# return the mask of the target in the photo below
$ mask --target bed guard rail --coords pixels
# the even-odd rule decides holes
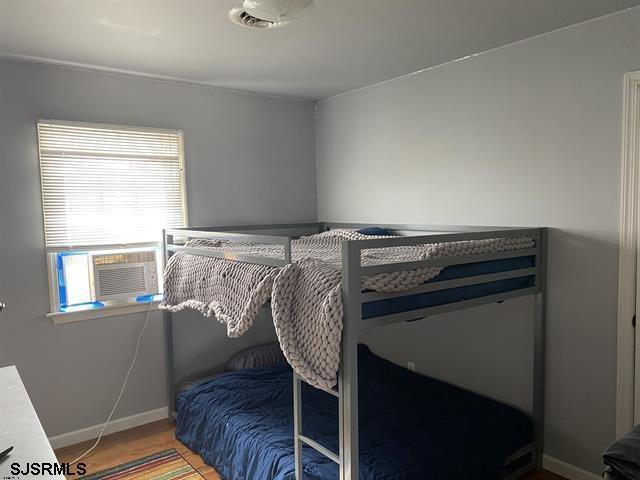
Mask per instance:
[[[377,316],[363,320],[361,313],[357,317],[369,328],[405,321],[411,321],[452,310],[501,301],[512,298],[539,292],[543,288],[544,246],[544,228],[517,228],[475,232],[468,232],[422,235],[417,236],[343,241],[342,246],[342,268],[343,298],[346,307],[360,312],[364,303],[487,283],[497,281],[530,276],[534,276],[534,284],[529,287],[491,295],[387,315]],[[363,277],[384,273],[388,273],[434,267],[444,267],[496,260],[502,260],[521,257],[534,257],[534,262],[532,267],[490,273],[476,274],[448,280],[428,282],[407,290],[392,292],[364,291],[360,288]],[[527,237],[535,241],[532,248],[508,250],[504,251],[436,258],[407,262],[388,263],[366,266],[362,264],[362,251],[371,249],[500,238],[519,238]]]
[[[291,244],[292,238],[288,236],[282,236],[238,233],[221,231],[214,231],[179,229],[164,230],[163,239],[163,248],[165,252],[165,262],[170,252],[181,252],[194,255],[200,255],[231,260],[276,267],[283,267],[291,262]],[[182,238],[184,242],[194,238],[200,239],[223,240],[273,245],[283,245],[283,254],[282,258],[267,257],[237,254],[190,247],[180,244],[173,244],[176,237]]]

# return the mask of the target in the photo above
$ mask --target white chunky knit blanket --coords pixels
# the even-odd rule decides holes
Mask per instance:
[[[271,299],[272,315],[280,345],[288,361],[299,376],[317,388],[330,389],[336,385],[339,364],[343,311],[341,292],[341,241],[383,237],[364,235],[351,230],[333,230],[319,234],[303,237],[292,242],[292,263],[282,268],[271,267],[178,252],[171,257],[165,270],[163,308],[175,312],[190,308],[197,310],[207,317],[214,317],[226,326],[229,337],[241,336],[252,324],[261,306]],[[362,265],[402,262],[531,248],[535,243],[528,237],[476,240],[362,250]],[[437,276],[443,268],[433,267],[408,271],[383,273],[363,278],[362,288],[386,293],[411,289]],[[187,246],[247,255],[283,258],[283,246],[197,239],[189,242]]]

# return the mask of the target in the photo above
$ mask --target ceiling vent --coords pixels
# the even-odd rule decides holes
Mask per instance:
[[[313,0],[244,0],[242,5],[234,8],[229,11],[229,18],[235,23],[244,27],[258,29],[277,28],[285,25],[292,21],[310,13],[314,7]]]

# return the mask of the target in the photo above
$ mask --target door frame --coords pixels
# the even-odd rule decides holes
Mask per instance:
[[[637,294],[637,280],[639,269],[638,243],[640,239],[639,228],[640,170],[640,71],[625,74],[624,80],[624,93],[623,116],[621,186],[619,270],[618,293],[617,350],[617,370],[616,435],[619,437],[633,428],[635,420],[640,422],[640,364],[636,365],[636,361],[640,361],[640,354],[636,360],[636,338],[633,322],[639,298]]]

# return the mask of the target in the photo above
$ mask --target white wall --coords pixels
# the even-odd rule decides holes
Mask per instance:
[[[640,68],[640,9],[636,9],[498,49],[475,57],[321,101],[316,108],[319,219],[368,222],[550,226],[548,327],[546,453],[596,473],[600,468],[600,452],[615,435],[616,314],[622,74]],[[528,370],[527,349],[526,302],[520,299],[510,305],[483,307],[475,311],[438,317],[430,321],[377,332],[368,337],[376,349],[403,363],[411,356],[420,369],[499,396],[518,404],[526,400],[527,387],[517,375]],[[524,323],[520,334],[511,322]]]
[[[105,419],[113,403],[132,354],[137,334],[145,315],[141,314],[87,321],[55,327],[43,316],[49,310],[35,124],[38,118],[46,118],[183,129],[185,137],[186,171],[190,225],[313,221],[316,217],[313,104],[143,79],[0,61],[0,300],[7,302],[7,310],[0,315],[0,366],[16,363],[48,434],[52,436],[100,423]],[[166,406],[163,336],[160,314],[155,314],[143,340],[138,363],[116,418]],[[206,323],[187,313],[176,316],[195,327],[186,364],[222,363],[230,351],[274,337],[268,317],[241,340],[224,339],[224,330],[214,319]]]

